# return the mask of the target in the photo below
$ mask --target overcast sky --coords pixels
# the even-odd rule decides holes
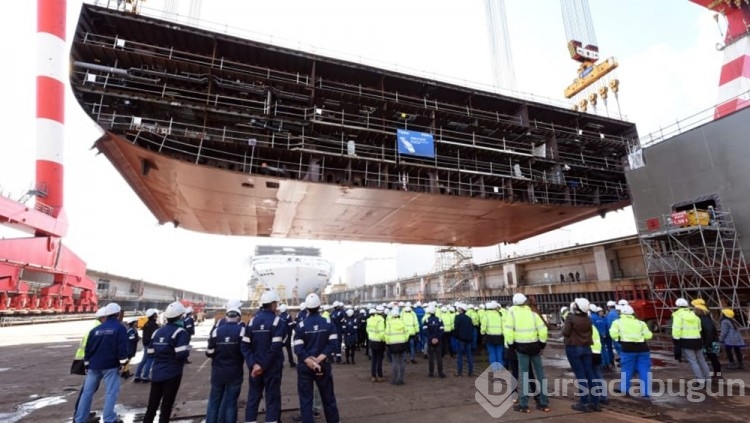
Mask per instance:
[[[256,243],[290,244],[322,247],[324,255],[336,263],[335,280],[352,263],[367,256],[384,257],[395,254],[394,245],[344,242],[327,242],[205,235],[160,225],[105,158],[90,148],[99,134],[92,121],[82,112],[68,90],[66,114],[65,181],[65,207],[71,226],[65,242],[94,269],[217,295],[239,296],[249,276],[248,260]],[[322,1],[282,0],[266,1],[212,0],[203,2],[200,19],[230,32],[239,31],[255,39],[346,58],[424,76],[489,88],[492,74],[483,0],[445,1],[390,0],[368,1]],[[722,38],[712,15],[686,0],[631,0],[624,2],[590,0],[597,40],[603,57],[615,56],[621,65],[617,73],[621,82],[620,107],[626,119],[636,122],[641,136],[714,105],[722,56],[714,47]],[[0,68],[0,87],[5,98],[2,119],[5,138],[0,144],[0,191],[18,198],[33,185],[35,154],[35,60],[36,1],[20,1],[0,16],[0,37],[3,41],[4,64]],[[517,89],[563,105],[562,89],[572,81],[577,66],[568,56],[559,0],[506,0]],[[628,209],[584,222],[503,249],[503,253],[602,239],[635,233],[632,213]],[[73,36],[81,1],[68,0],[68,43]],[[498,257],[497,246],[474,250],[478,262]],[[433,264],[420,253],[410,274],[429,270]],[[151,0],[144,5],[158,9],[164,2]],[[12,235],[9,230],[0,228],[0,235]],[[616,106],[610,101],[610,112],[616,112]],[[187,6],[175,11],[187,13]]]

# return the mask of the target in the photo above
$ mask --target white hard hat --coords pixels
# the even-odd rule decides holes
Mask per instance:
[[[588,313],[590,308],[590,302],[585,298],[576,298],[574,301],[578,310],[583,313]]]
[[[615,301],[610,300],[610,301],[607,302],[607,307],[615,307],[617,305]]]
[[[685,298],[680,298],[678,299],[677,299],[676,303],[675,303],[677,307],[688,307],[689,305],[689,304]]]
[[[404,313],[405,312],[410,312],[412,311],[411,306],[408,306],[408,305],[403,308]]]
[[[625,306],[621,306],[621,313],[627,315],[633,315],[634,313],[634,309],[629,305],[623,305]]]
[[[521,305],[526,303],[527,299],[527,298],[524,294],[520,293],[517,293],[513,295],[513,299],[512,301],[514,305]]]
[[[441,307],[441,312],[443,313],[447,313],[448,311],[448,307],[444,306]]]
[[[463,309],[465,312],[468,308],[468,306],[466,304],[460,303],[457,306],[457,308]]]
[[[158,313],[159,312],[155,309],[151,308],[147,310],[145,314],[147,316],[145,317],[150,317]]]
[[[242,305],[242,301],[238,299],[228,300],[226,307],[228,309],[232,308],[233,309],[241,309]]]
[[[451,305],[447,307],[448,311],[452,312],[456,311],[455,310],[454,306]],[[442,307],[445,308],[445,306]]]
[[[481,309],[485,309],[486,308],[486,304],[483,303],[479,305],[480,310]]]
[[[375,310],[377,313],[381,313],[381,314],[383,313],[385,309],[382,305],[378,305]]]
[[[399,315],[399,307],[393,307],[390,312],[390,315],[393,317],[398,317]]]
[[[189,314],[193,313],[193,308],[190,306],[188,306],[185,310],[185,314]]]
[[[300,310],[301,311],[306,309],[306,304],[305,302],[301,302],[299,306]]]
[[[396,305],[400,307],[406,306],[405,305],[405,303],[404,302],[400,302]]]
[[[346,314],[348,317],[352,317],[354,314],[354,310],[352,309],[348,309],[346,310]]]
[[[430,305],[429,305],[426,310],[427,313],[430,314],[434,314],[435,312],[436,311],[434,306]]]
[[[569,307],[565,306],[563,306],[562,308],[561,306],[560,313],[561,315],[565,312],[569,310]],[[573,304],[575,303],[571,303],[571,307]]]
[[[590,304],[589,309],[593,312],[598,312],[600,310],[598,306],[594,304]]]
[[[352,309],[352,305],[347,304],[345,307],[345,309]]]
[[[274,302],[279,302],[280,298],[277,292],[273,290],[268,290],[263,293],[261,297],[261,301],[260,301],[262,305],[270,304]]]
[[[99,318],[107,316],[106,311],[107,311],[107,307],[106,306],[102,306],[96,311],[95,316],[97,318]]]
[[[500,308],[500,306],[498,302],[494,300],[490,302],[490,305],[492,309],[496,309]]]
[[[105,306],[105,315],[108,316],[118,314],[121,312],[121,307],[116,303],[110,303]]]
[[[319,297],[318,295],[314,293],[310,293],[305,299],[305,303],[308,308],[316,308],[320,307],[321,302]]]
[[[364,309],[360,309],[359,312],[361,314],[365,314],[367,313],[365,309],[363,308]]]
[[[174,302],[169,304],[164,312],[164,316],[168,319],[176,318],[179,317],[185,313],[185,307],[179,302]]]
[[[422,305],[421,301],[417,301],[415,304],[415,307],[422,307]]]
[[[623,299],[622,299],[620,300],[619,300],[617,304],[621,306],[628,305],[629,305],[629,302],[627,300]]]
[[[372,315],[377,313],[377,310],[375,309],[369,309],[369,314]]]
[[[279,307],[279,311],[283,313],[284,311],[285,313],[287,309],[287,305],[285,304],[281,304]]]
[[[407,301],[405,304],[405,306],[410,307],[412,306],[412,303]]]

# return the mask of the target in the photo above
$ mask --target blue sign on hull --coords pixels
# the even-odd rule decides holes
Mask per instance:
[[[401,154],[425,157],[434,158],[434,140],[432,134],[398,129],[397,132],[397,136],[398,152]]]

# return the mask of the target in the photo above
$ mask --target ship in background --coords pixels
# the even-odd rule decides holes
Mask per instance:
[[[319,248],[307,247],[273,246],[262,245],[256,247],[254,255],[251,259],[252,274],[248,286],[248,297],[254,304],[264,290],[271,289],[277,290],[283,302],[297,304],[310,293],[322,294],[328,284],[332,274],[333,266],[332,262],[322,257]]]

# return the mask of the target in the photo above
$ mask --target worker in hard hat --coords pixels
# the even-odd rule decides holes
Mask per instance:
[[[504,364],[504,347],[503,324],[502,316],[498,309],[498,303],[494,300],[485,305],[483,317],[480,330],[483,340],[488,352],[489,361],[493,371],[497,372],[501,371]]]
[[[603,330],[597,327],[597,322],[603,322],[603,309],[593,304],[589,305],[590,315],[594,329],[592,332],[592,340],[593,342],[591,347],[592,355],[592,367],[594,374],[594,389],[597,389],[596,394],[599,395],[599,405],[609,405],[608,399],[607,386],[603,378],[601,367],[602,359],[602,351],[601,334]],[[600,319],[597,321],[593,320],[596,316]]]
[[[120,371],[128,359],[128,342],[126,329],[119,321],[121,310],[120,306],[114,302],[105,306],[103,322],[89,331],[84,353],[84,363],[87,370],[84,386],[75,416],[75,423],[83,423],[88,422],[93,396],[102,380],[105,387],[105,396],[101,419],[106,422],[118,420],[114,409],[120,389]]]
[[[343,321],[345,316],[344,305],[341,301],[334,301],[333,306],[333,311],[330,316],[330,320],[336,330],[337,335],[340,342],[337,345],[335,351],[335,361],[338,365],[342,363],[342,353],[341,342],[343,339],[342,329]]]
[[[720,324],[720,341],[725,347],[728,360],[729,361],[728,368],[733,369],[744,369],[743,358],[741,350],[746,346],[745,342],[739,330],[742,326],[734,319],[735,315],[734,311],[730,309],[723,309]]]
[[[385,343],[388,350],[391,355],[392,371],[391,385],[403,385],[405,372],[405,356],[408,349],[409,330],[406,325],[406,323],[401,317],[400,308],[396,306],[391,309],[390,318],[386,320],[385,333]]]
[[[579,400],[570,406],[574,410],[584,412],[601,411],[599,403],[599,395],[595,395],[594,388],[594,381],[596,377],[593,368],[593,357],[591,347],[593,343],[593,333],[595,329],[588,315],[590,304],[586,298],[576,298],[570,305],[570,312],[565,321],[562,332],[564,338],[565,352],[568,360],[575,375],[579,388],[577,395]]]
[[[537,408],[545,412],[550,411],[547,393],[547,383],[542,365],[541,354],[546,345],[548,335],[547,326],[539,314],[531,310],[528,304],[528,299],[523,293],[516,293],[513,297],[513,306],[503,315],[505,347],[514,349],[518,360],[519,388],[518,403],[513,407],[515,411],[526,413],[531,412],[528,406],[529,388],[529,366],[533,367],[537,379],[541,386],[538,390],[539,394],[539,402]]]
[[[358,319],[355,315],[353,308],[348,308],[345,312],[345,316],[342,322],[341,328],[345,350],[345,364],[355,364],[355,356],[357,340],[358,324]]]
[[[428,377],[435,377],[435,364],[437,364],[437,376],[444,379],[446,376],[443,369],[442,348],[441,344],[443,340],[444,324],[435,314],[436,310],[434,305],[428,305],[423,322],[422,328],[427,340],[428,362]]]
[[[611,358],[609,355],[609,351],[604,347],[608,341],[611,346],[611,339],[609,339],[609,327],[608,327],[604,309],[592,304],[590,307],[590,317],[594,326],[597,330],[602,347],[600,348],[599,365],[599,372],[604,367],[604,363],[611,363]]]
[[[311,293],[306,297],[305,302],[309,311],[309,316],[298,325],[296,329],[293,343],[295,352],[299,359],[297,370],[297,385],[302,423],[314,423],[313,404],[313,384],[317,385],[322,400],[325,417],[327,422],[339,422],[339,416],[334,389],[331,361],[337,344],[340,345],[340,340],[333,325],[319,314],[320,300],[317,294]],[[271,420],[267,418],[266,421],[277,421]]]
[[[243,302],[238,299],[233,299],[226,302],[225,310],[231,309],[235,309],[240,310],[240,315],[243,306]],[[212,330],[217,327],[227,323],[227,321],[223,318],[214,321],[214,326]],[[245,323],[240,319],[239,325],[245,326]]]
[[[149,383],[151,378],[150,376],[153,363],[153,357],[148,355],[147,352],[148,347],[151,342],[153,334],[160,326],[157,322],[158,316],[158,310],[152,308],[147,310],[146,313],[147,320],[142,329],[142,334],[143,356],[136,369],[134,383]]]
[[[679,355],[687,360],[696,380],[703,384],[710,379],[710,372],[703,353],[703,341],[701,337],[701,324],[700,317],[692,310],[688,306],[687,300],[683,298],[679,298],[675,304],[679,307],[672,315],[672,336],[673,340],[680,352]]]
[[[680,364],[682,361],[682,349],[681,345],[683,341],[681,338],[675,338],[674,335],[676,325],[681,327],[677,329],[681,333],[683,324],[682,317],[684,313],[692,313],[692,310],[690,310],[688,301],[684,298],[678,298],[675,303],[676,309],[671,313],[673,340],[673,352],[675,360]]]
[[[697,299],[692,302],[694,307],[694,311],[701,321],[701,336],[703,347],[706,357],[711,364],[713,372],[711,373],[712,381],[717,382],[723,379],[721,368],[721,364],[718,355],[720,351],[720,344],[717,329],[710,315],[707,307],[703,299]]]
[[[157,410],[160,412],[160,423],[169,421],[181,382],[184,366],[187,362],[190,352],[190,336],[183,326],[182,320],[185,312],[185,307],[179,302],[173,302],[167,306],[163,316],[167,319],[167,323],[156,331],[146,352],[153,357],[154,362],[152,370],[151,386],[147,408],[143,422],[148,423],[153,423]]]
[[[469,305],[462,303],[457,304],[458,313],[455,317],[454,324],[454,337],[456,338],[458,347],[456,351],[457,355],[457,362],[456,373],[453,375],[461,378],[463,369],[463,359],[466,358],[467,362],[467,376],[474,376],[474,362],[472,350],[472,342],[474,338],[474,327],[471,318],[467,313]]]
[[[183,318],[183,324],[185,329],[191,337],[195,335],[195,323],[193,315],[193,308],[189,305],[185,310],[185,314]]]
[[[647,342],[654,336],[645,323],[635,317],[633,308],[629,305],[621,306],[621,317],[615,321],[610,329],[610,335],[614,342],[619,342],[622,348],[621,359],[621,385],[617,392],[633,396],[630,390],[631,380],[636,371],[640,377],[640,393],[646,398],[650,398],[651,388],[651,361],[650,352]]]
[[[244,378],[244,357],[241,349],[241,345],[246,329],[242,324],[240,308],[232,303],[226,310],[223,324],[212,329],[209,336],[206,354],[212,361],[211,366],[210,392],[208,400],[205,423],[236,423],[238,410],[237,404]]]
[[[266,409],[265,420],[269,422],[279,421],[281,410],[281,381],[283,362],[283,340],[286,330],[280,318],[275,314],[280,300],[278,293],[272,290],[263,292],[260,300],[261,309],[248,324],[242,344],[242,349],[250,374],[250,387],[248,394],[245,417],[246,422],[256,422],[261,398],[265,398]]]
[[[278,306],[279,316],[280,317],[282,326],[285,328],[284,339],[284,347],[286,350],[290,369],[291,368],[295,368],[296,364],[294,360],[294,357],[291,345],[291,340],[293,336],[293,330],[296,325],[296,323],[291,317],[287,311],[287,304],[282,304]]]
[[[86,370],[84,361],[86,345],[91,328],[89,326],[86,330],[75,353],[74,360],[71,366],[70,373],[79,375],[86,376]],[[103,306],[96,311],[94,320],[92,323],[94,328],[98,326],[106,319],[106,306]],[[85,377],[84,382],[79,390],[79,394],[75,403],[74,412],[74,420],[80,401],[81,397],[84,391],[85,383]],[[95,417],[96,413],[90,412],[87,422],[98,422],[99,418]],[[94,391],[95,393],[97,391],[99,386],[97,385]]]
[[[570,313],[570,310],[568,306],[562,306],[560,310],[560,316],[561,326],[564,325],[566,319]]]
[[[371,355],[371,382],[383,382],[383,375],[382,364],[384,359],[385,345],[385,320],[383,315],[385,310],[381,304],[375,308],[375,312],[371,314],[367,321],[367,332],[369,348]]]
[[[411,303],[407,302],[402,311],[401,317],[407,329],[409,335],[408,348],[409,359],[412,364],[416,364],[415,353],[417,346],[417,336],[420,330],[418,319],[411,307]]]

